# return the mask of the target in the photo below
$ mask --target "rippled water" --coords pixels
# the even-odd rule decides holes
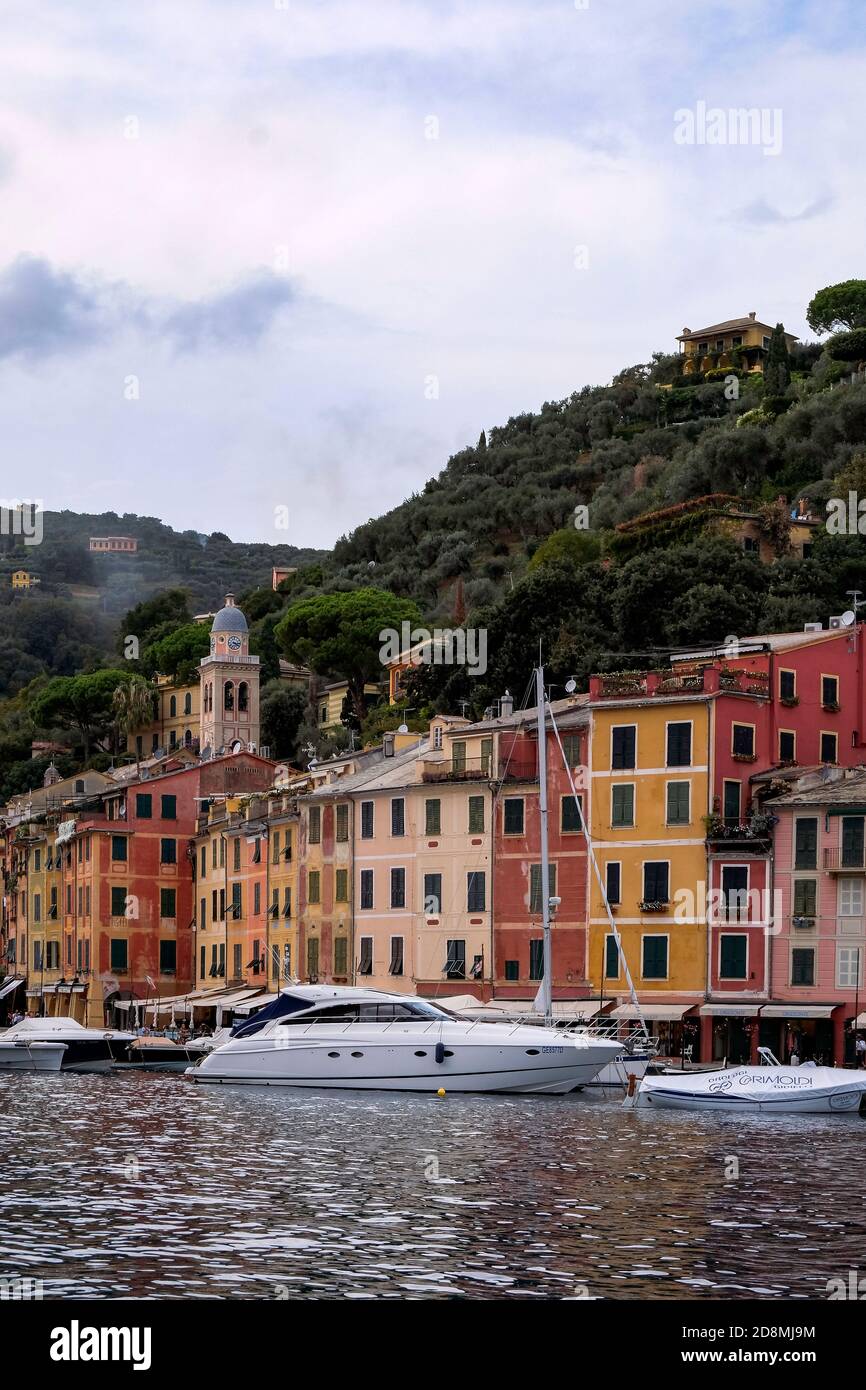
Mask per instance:
[[[827,1279],[866,1266],[866,1229],[861,1170],[866,1122],[858,1117],[738,1117],[625,1111],[618,1101],[575,1095],[563,1098],[433,1097],[193,1087],[180,1076],[0,1076],[0,1275],[43,1279],[44,1298],[515,1297],[825,1297]],[[732,1160],[739,1161],[739,1177],[729,1181]]]

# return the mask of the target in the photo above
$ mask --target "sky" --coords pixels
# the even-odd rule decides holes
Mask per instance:
[[[234,539],[324,547],[417,490],[482,431],[675,346],[678,333],[750,312],[805,337],[807,301],[820,286],[862,275],[866,189],[860,152],[864,31],[861,0],[700,0],[495,0],[150,0],[138,6],[98,0],[79,6],[4,0],[0,90],[0,497],[40,499],[45,508],[156,515],[179,530],[224,531]],[[702,108],[763,110],[765,133],[711,142]]]

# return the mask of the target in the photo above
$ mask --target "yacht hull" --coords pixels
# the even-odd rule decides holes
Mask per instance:
[[[2,1042],[0,1046],[0,1071],[33,1072],[60,1072],[66,1048],[64,1043],[39,1042],[27,1043],[22,1042],[10,1043]]]
[[[839,1068],[781,1066],[777,1067],[745,1067],[729,1071],[708,1072],[682,1076],[661,1075],[643,1078],[638,1092],[637,1107],[646,1108],[721,1112],[783,1114],[835,1114],[856,1112],[866,1101],[866,1073],[849,1071]]]

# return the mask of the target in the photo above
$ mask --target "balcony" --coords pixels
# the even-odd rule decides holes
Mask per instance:
[[[823,849],[823,867],[826,872],[845,874],[851,873],[866,872],[866,847],[852,847],[844,848],[836,847]]]
[[[770,849],[772,828],[777,822],[777,817],[765,814],[755,814],[744,821],[713,814],[704,818],[707,845],[711,847],[729,847],[759,853],[766,853]]]
[[[480,757],[475,759],[431,761],[422,763],[422,783],[446,782],[499,781],[533,782],[537,780],[537,763],[535,758],[504,758],[496,761],[489,757]]]
[[[668,698],[672,695],[723,693],[737,693],[770,697],[769,676],[764,673],[734,669],[726,669],[708,665],[697,669],[652,671],[626,671],[593,675],[590,679],[590,700],[641,698]]]

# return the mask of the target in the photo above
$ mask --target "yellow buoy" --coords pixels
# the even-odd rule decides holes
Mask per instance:
[[[439,1088],[437,1092],[438,1097],[443,1098],[446,1096],[446,1092],[444,1088]]]

